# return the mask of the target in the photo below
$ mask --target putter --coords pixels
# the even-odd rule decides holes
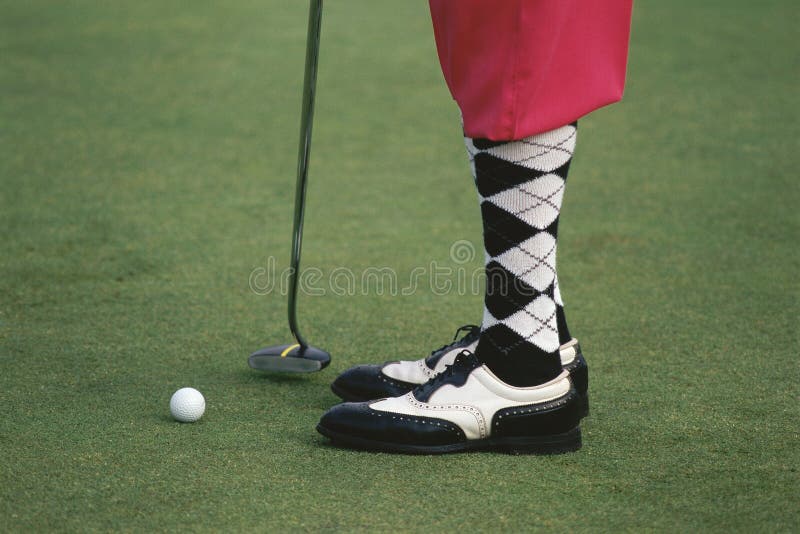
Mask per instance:
[[[297,294],[308,169],[312,132],[316,79],[321,26],[322,0],[310,0],[303,94],[295,201],[288,302],[288,323],[296,343],[271,346],[260,349],[249,356],[248,363],[251,368],[266,371],[305,373],[319,371],[328,365],[331,358],[328,352],[308,344],[300,332],[297,323]]]

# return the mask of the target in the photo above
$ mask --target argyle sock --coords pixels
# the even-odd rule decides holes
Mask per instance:
[[[556,274],[556,245],[558,221],[565,184],[577,134],[577,122],[554,130],[516,141],[500,142],[464,137],[479,195],[483,222],[486,259],[486,290],[484,314],[479,342],[475,352],[477,358],[506,383],[517,386],[528,386],[544,383],[562,372],[558,350],[567,332],[560,335],[560,327],[566,328]]]

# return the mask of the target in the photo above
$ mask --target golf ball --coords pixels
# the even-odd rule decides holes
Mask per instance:
[[[177,390],[172,396],[170,402],[170,411],[173,418],[180,422],[194,422],[200,419],[204,413],[205,409],[205,400],[202,394],[198,390],[188,387]]]

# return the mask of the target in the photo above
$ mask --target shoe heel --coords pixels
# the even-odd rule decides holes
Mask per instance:
[[[517,455],[526,454],[558,454],[575,451],[581,448],[582,444],[582,440],[580,427],[577,427],[564,433],[545,436],[535,436],[520,438],[506,438],[501,447],[504,452]]]
[[[583,418],[588,417],[590,413],[589,406],[589,398],[588,393],[578,396],[580,404],[580,417]]]

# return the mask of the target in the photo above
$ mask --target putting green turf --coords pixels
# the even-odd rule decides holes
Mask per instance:
[[[584,449],[558,457],[516,457],[496,454],[414,457],[352,452],[329,447],[313,429],[321,413],[337,400],[327,387],[337,373],[354,364],[420,356],[446,341],[458,324],[480,321],[482,306],[479,293],[435,290],[424,279],[411,295],[368,294],[304,296],[299,306],[305,335],[335,355],[329,370],[309,376],[267,377],[246,368],[247,353],[266,344],[288,342],[283,295],[251,291],[249,279],[274,256],[279,271],[287,266],[306,23],[305,2],[0,2],[0,59],[0,523],[2,530],[404,530],[792,531],[798,527],[798,269],[798,92],[797,5],[792,1],[637,2],[626,101],[583,120],[562,217],[558,265],[571,328],[581,340],[591,365],[592,416],[584,423]],[[458,113],[440,76],[425,2],[329,2],[325,9],[304,263],[328,275],[339,266],[360,274],[369,266],[393,268],[405,281],[415,267],[480,268],[480,220],[459,131]],[[169,419],[170,393],[189,384],[206,394],[208,409],[201,423],[183,426]],[[458,239],[472,242],[479,252],[464,265],[451,260],[450,248]]]

